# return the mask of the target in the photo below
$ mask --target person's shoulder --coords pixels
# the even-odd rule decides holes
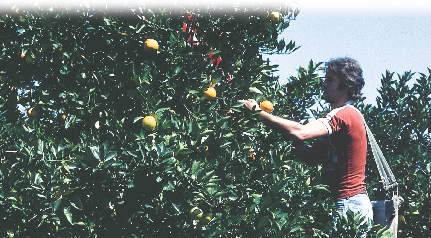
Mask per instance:
[[[362,114],[357,108],[352,105],[347,105],[331,110],[327,115],[327,117],[333,118],[331,117],[348,118],[352,117],[357,118],[362,118]]]
[[[347,119],[347,118],[356,120],[363,121],[363,117],[361,112],[357,108],[352,105],[347,105],[343,107],[342,107],[337,114],[339,117]]]
[[[355,106],[351,105],[347,105],[342,108],[343,109],[343,113],[351,114],[356,115],[357,115],[361,116],[362,114],[359,109],[358,110]]]

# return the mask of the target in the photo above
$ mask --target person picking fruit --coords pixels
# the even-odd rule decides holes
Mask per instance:
[[[367,140],[366,131],[362,114],[352,105],[355,100],[360,99],[362,89],[365,83],[360,65],[356,60],[346,57],[332,59],[325,63],[325,79],[322,84],[323,92],[323,99],[330,104],[330,112],[318,119],[305,124],[279,117],[260,109],[259,105],[254,99],[240,100],[248,110],[259,110],[258,116],[263,123],[274,131],[281,134],[289,140],[293,140],[295,146],[294,150],[297,156],[308,165],[313,166],[321,162],[323,166],[322,176],[323,180],[328,186],[334,198],[337,209],[344,217],[349,209],[354,212],[361,212],[368,220],[370,229],[372,224],[373,214],[372,205],[367,193],[365,178],[365,173],[367,149]],[[334,222],[339,218],[335,212],[333,216]],[[314,140],[311,146],[304,141]]]

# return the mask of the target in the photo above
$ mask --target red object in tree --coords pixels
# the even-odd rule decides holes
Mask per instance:
[[[212,50],[211,48],[210,54],[209,52],[208,57],[211,58],[215,55],[211,53],[212,52],[216,50],[214,47]]]
[[[187,42],[191,44],[193,46],[198,46],[199,44],[199,42],[196,36],[196,33],[192,33],[194,34],[190,34],[187,40]]]
[[[216,50],[214,47],[210,52],[208,55],[209,59],[210,57],[212,62],[215,67],[218,67],[222,60],[223,59],[219,56],[215,57],[215,55],[211,53],[212,52]]]
[[[215,67],[218,67],[222,60],[220,56],[216,57],[218,58],[213,58],[212,61],[213,65],[215,65]]]

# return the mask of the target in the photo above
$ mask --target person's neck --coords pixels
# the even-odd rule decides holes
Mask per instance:
[[[334,103],[329,104],[331,105],[331,109],[335,109],[336,108],[341,107],[347,104],[351,104],[352,101],[351,100],[347,98],[347,99],[340,100]]]

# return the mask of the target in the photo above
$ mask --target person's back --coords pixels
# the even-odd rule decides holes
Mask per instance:
[[[332,111],[319,120],[323,122],[327,128],[329,133],[325,139],[325,143],[328,148],[323,160],[323,179],[328,184],[335,199],[339,199],[348,198],[358,194],[366,192],[365,175],[365,171],[367,148],[367,142],[366,133],[363,121],[362,116],[353,106],[343,106]]]

